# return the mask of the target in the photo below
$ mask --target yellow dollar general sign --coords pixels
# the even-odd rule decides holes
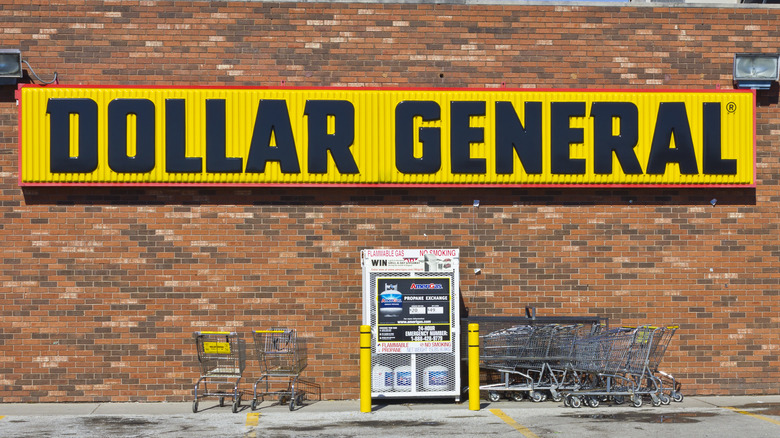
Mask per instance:
[[[497,187],[530,186],[755,186],[754,93],[749,90],[646,91],[417,89],[261,88],[109,88],[50,86],[24,86],[20,89],[21,185],[117,185],[484,186]]]

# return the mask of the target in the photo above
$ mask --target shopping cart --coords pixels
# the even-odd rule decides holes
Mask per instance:
[[[657,339],[659,341],[654,344],[649,356],[648,364],[648,368],[654,379],[656,379],[661,389],[661,393],[660,397],[663,404],[669,404],[669,399],[678,402],[682,402],[684,397],[681,391],[681,383],[677,381],[673,375],[658,369],[658,368],[671,340],[679,326],[670,326],[665,328]]]
[[[564,405],[578,407],[584,403],[592,407],[597,407],[601,401],[610,400],[617,404],[622,404],[627,397],[636,408],[642,406],[644,396],[649,396],[654,406],[668,403],[670,399],[663,391],[661,379],[655,375],[651,365],[658,363],[676,327],[661,327],[642,326],[638,327],[624,327],[608,331],[581,339],[577,342],[573,368],[580,373],[580,388],[565,393]]]
[[[481,337],[481,368],[498,372],[501,382],[481,385],[479,389],[488,391],[488,399],[494,402],[499,400],[502,394],[516,401],[521,401],[526,394],[531,400],[538,402],[546,400],[549,393],[555,401],[560,401],[562,397],[560,390],[575,388],[578,383],[578,379],[571,365],[573,360],[575,340],[584,335],[586,328],[581,324],[570,325],[544,324],[542,325],[523,325],[495,331]]]
[[[209,332],[205,331],[193,333],[197,348],[198,359],[201,371],[201,375],[194,387],[195,398],[192,409],[194,413],[198,411],[199,399],[208,396],[219,396],[219,405],[224,406],[225,397],[231,397],[233,401],[232,412],[237,413],[241,395],[238,388],[245,366],[246,360],[244,343],[236,332]],[[232,391],[209,390],[209,384],[218,385],[232,385]],[[199,392],[201,385],[203,390]]]
[[[526,353],[529,348],[529,339],[534,330],[533,326],[516,326],[510,328],[497,331],[481,336],[480,363],[481,368],[497,372],[500,377],[500,382],[480,385],[480,390],[488,392],[488,399],[494,402],[499,400],[502,393],[509,397],[519,401],[523,399],[523,393],[533,391],[533,381],[532,377],[516,369],[518,362]]]
[[[268,330],[257,330],[253,332],[254,344],[261,371],[261,377],[253,384],[253,398],[251,406],[253,410],[257,408],[258,401],[263,401],[266,396],[278,398],[280,404],[285,404],[289,399],[289,409],[293,411],[296,405],[301,405],[306,396],[306,392],[299,387],[299,378],[307,363],[305,340],[297,336],[296,330],[290,329],[275,328]]]

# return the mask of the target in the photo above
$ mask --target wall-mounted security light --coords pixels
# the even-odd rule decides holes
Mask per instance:
[[[57,72],[54,72],[54,78],[50,81],[44,81],[38,76],[27,61],[23,58],[19,49],[0,49],[0,85],[17,85],[24,77],[24,72],[22,66],[23,62],[27,66],[32,77],[44,84],[51,84],[57,82]]]
[[[733,79],[737,88],[745,88],[750,89],[763,90],[771,88],[772,83],[777,81],[780,76],[780,55],[776,54],[761,54],[751,53],[749,54],[734,54],[734,62]]]
[[[0,85],[7,84],[15,84],[23,75],[21,51],[17,49],[0,49]]]

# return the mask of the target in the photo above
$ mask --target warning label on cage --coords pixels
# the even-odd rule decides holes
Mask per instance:
[[[377,334],[376,341],[377,353],[439,353],[452,351],[452,335],[450,315],[451,301],[451,286],[449,277],[396,278],[377,278]]]
[[[456,262],[459,253],[457,249],[434,249],[412,250],[386,249],[388,250],[364,250],[364,253],[366,268],[372,272],[384,272],[388,273],[409,272],[453,272],[456,268]]]

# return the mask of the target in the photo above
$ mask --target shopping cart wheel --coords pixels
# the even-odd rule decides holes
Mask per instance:
[[[192,408],[193,413],[197,413],[198,409],[198,402],[196,399],[193,403]]]
[[[553,396],[552,394],[552,400],[557,403],[562,401],[564,398],[561,394],[556,392]]]
[[[661,406],[662,402],[659,397],[651,397],[651,403],[653,407],[657,407]]]
[[[580,408],[582,403],[579,397],[575,396],[571,396],[569,401],[572,408]]]
[[[221,396],[220,398],[219,396],[219,405],[220,407],[224,407],[224,403],[225,397]]]
[[[597,408],[600,404],[598,397],[589,397],[586,401],[587,405],[591,407],[592,408]]]
[[[671,399],[668,395],[664,394],[660,394],[659,397],[660,400],[663,405],[668,405],[671,403]]]
[[[522,392],[517,391],[510,394],[513,401],[520,402],[524,400],[524,397]]]
[[[289,410],[292,411],[294,410],[296,404],[295,397],[291,397],[290,400],[289,406]]]
[[[618,396],[613,396],[612,400],[614,404],[619,405],[621,405],[625,403],[625,397],[621,395],[616,395]]]
[[[532,401],[535,402],[539,402],[543,401],[543,394],[537,391],[531,391],[529,395]]]
[[[632,399],[632,404],[633,406],[638,408],[642,406],[643,404],[643,400],[641,395],[634,395]]]
[[[257,409],[257,399],[253,399],[251,403],[251,408],[253,411]]]
[[[676,402],[682,402],[684,398],[683,394],[675,391],[675,392],[672,393],[672,400]]]
[[[500,399],[500,395],[498,392],[494,391],[489,391],[488,394],[488,400],[492,402],[498,402]]]
[[[237,413],[240,405],[240,398],[237,398],[233,403],[232,407],[232,411],[233,413]]]

